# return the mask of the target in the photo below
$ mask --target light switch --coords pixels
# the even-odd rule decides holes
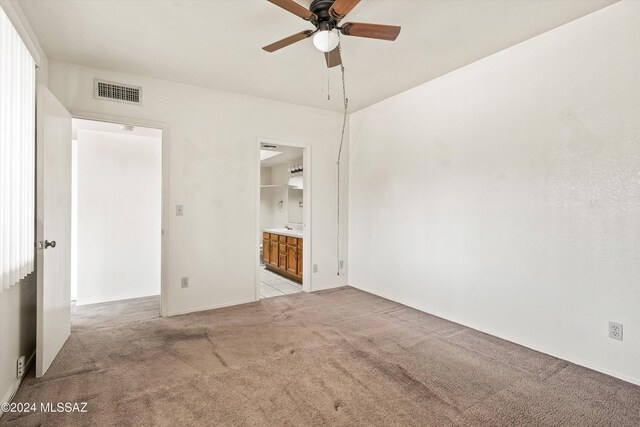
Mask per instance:
[[[183,216],[183,205],[176,205],[176,216]]]

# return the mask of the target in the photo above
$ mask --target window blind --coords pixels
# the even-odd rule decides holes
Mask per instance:
[[[0,293],[15,285],[34,270],[35,192],[35,63],[28,50],[4,11],[0,7]]]

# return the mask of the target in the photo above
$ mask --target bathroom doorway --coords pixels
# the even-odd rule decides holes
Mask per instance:
[[[310,276],[306,270],[310,258],[307,253],[310,249],[309,216],[310,211],[306,205],[310,199],[310,184],[308,178],[308,147],[264,140],[259,140],[259,172],[258,231],[258,266],[256,294],[258,299],[288,295],[310,290],[310,283],[306,283]]]

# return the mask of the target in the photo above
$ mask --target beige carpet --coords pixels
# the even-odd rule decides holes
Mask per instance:
[[[16,402],[88,402],[87,414],[4,414],[0,424],[62,426],[84,425],[107,426],[181,426],[186,425],[277,426],[333,425],[352,426],[485,425],[489,426],[536,425],[559,426],[640,426],[640,387],[577,366],[351,288],[342,288],[330,291],[290,295],[236,307],[170,318],[157,318],[158,300],[154,298],[74,308],[73,334],[45,377],[36,381],[32,371],[17,394]]]

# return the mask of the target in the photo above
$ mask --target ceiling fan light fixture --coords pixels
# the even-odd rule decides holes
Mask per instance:
[[[326,52],[325,53],[333,51],[339,44],[339,38],[338,34],[336,30],[323,30],[316,33],[313,38],[313,43],[316,48],[322,52]]]

